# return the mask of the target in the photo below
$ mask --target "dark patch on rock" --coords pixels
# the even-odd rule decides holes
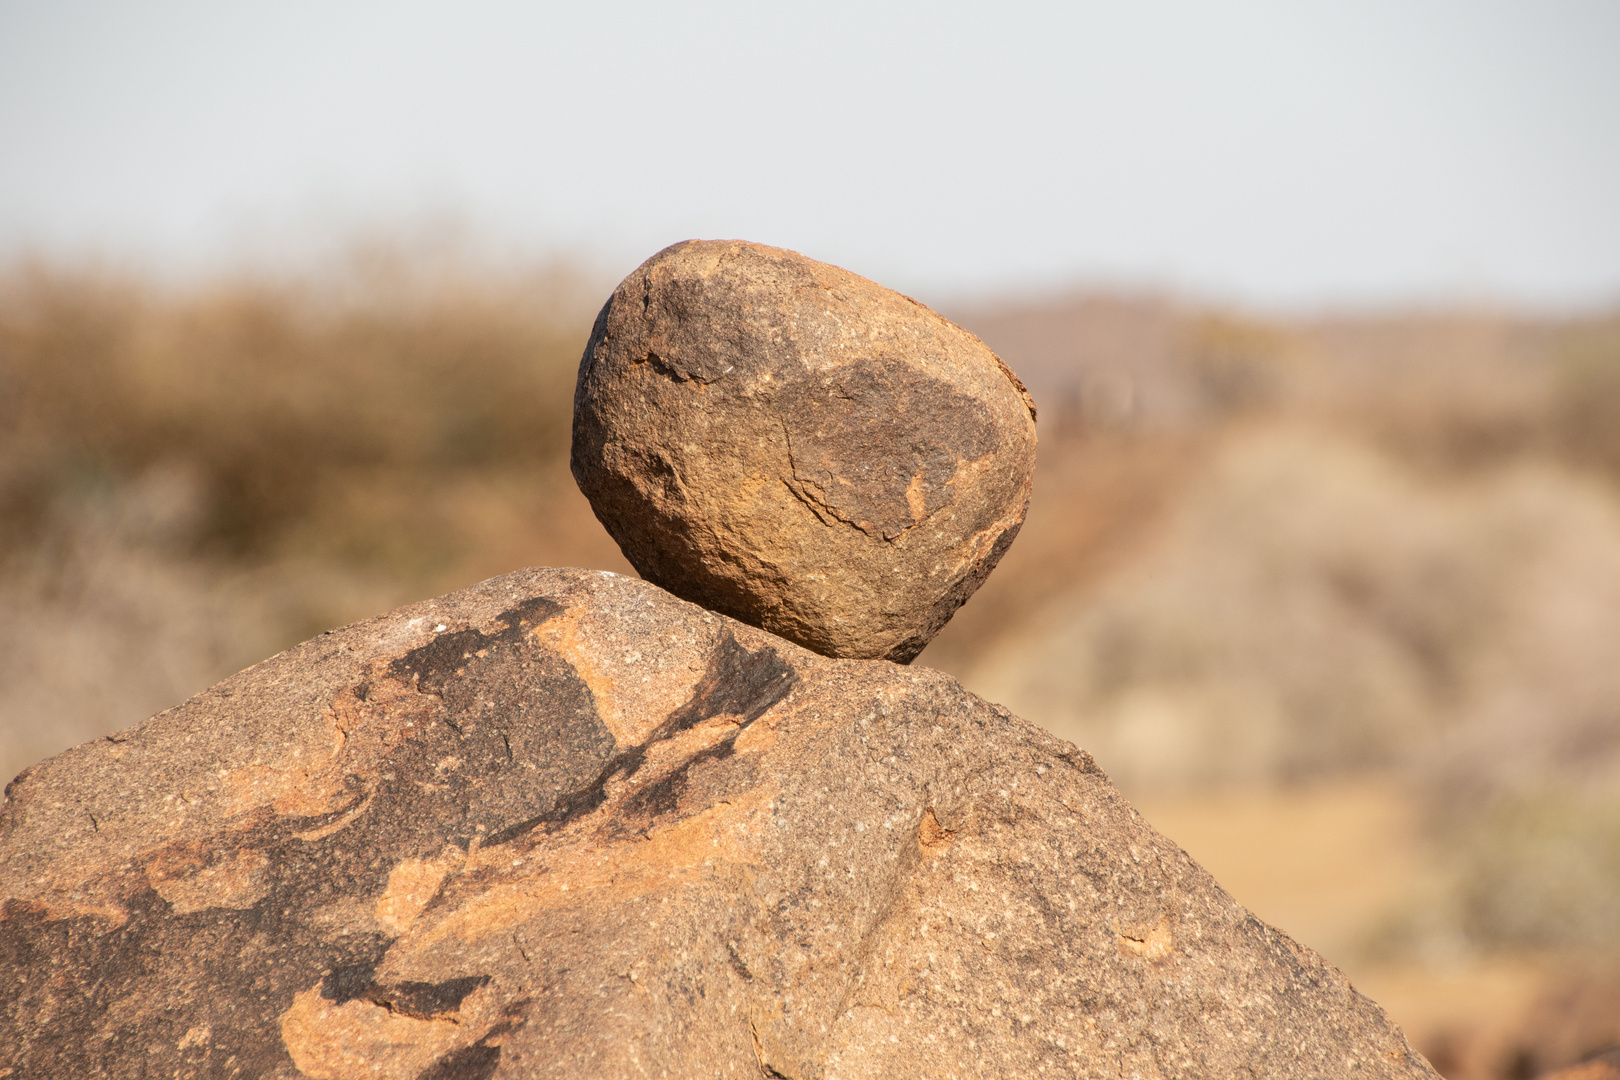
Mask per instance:
[[[715,716],[736,715],[746,723],[753,722],[788,696],[796,682],[795,672],[776,648],[768,647],[750,650],[739,643],[731,631],[725,630],[708,660],[706,672],[687,702],[670,714],[655,732],[652,741],[667,738]]]
[[[339,1004],[365,997],[375,982],[375,959],[368,962],[342,965],[334,969],[323,978],[321,985],[321,997]]]
[[[247,910],[211,909],[181,915],[150,889],[121,882],[126,920],[119,927],[96,915],[53,919],[47,912],[14,912],[10,900],[0,915],[0,951],[6,971],[19,972],[3,1016],[15,1038],[25,1024],[26,1076],[143,1075],[117,1066],[122,1048],[164,1045],[175,1068],[231,1058],[240,1075],[270,1075],[291,1065],[280,1039],[278,1019],[295,994],[320,978],[324,969],[361,970],[375,965],[389,945],[380,935],[359,933],[328,940],[307,923],[308,899],[297,895],[315,883],[290,867],[282,883],[262,902]],[[181,1045],[193,1029],[209,1031],[207,1045]],[[48,1027],[27,1024],[32,1016],[50,1016]],[[131,1009],[131,994],[142,998],[139,1009]]]
[[[695,769],[709,762],[719,762],[734,755],[738,732],[732,732],[714,746],[704,748],[686,759],[659,779],[638,791],[626,804],[627,820],[638,824],[651,822],[676,810]]]
[[[485,1080],[494,1075],[499,1065],[502,1051],[500,1047],[480,1042],[471,1046],[448,1053],[419,1075],[418,1080]]]
[[[390,1011],[421,1019],[435,1019],[450,1016],[459,1010],[464,999],[473,991],[489,984],[490,978],[487,974],[456,978],[438,982],[405,981],[384,986],[369,987],[366,996],[373,1002],[386,1008]]]
[[[697,752],[631,801],[631,808],[649,818],[672,808],[693,766],[730,755],[738,733],[788,696],[796,681],[795,673],[774,648],[768,647],[750,651],[739,644],[730,630],[723,630],[714,651],[707,657],[707,669],[688,701],[671,713],[643,742],[621,752],[610,760],[591,784],[558,800],[556,811],[531,817],[492,834],[485,843],[491,846],[509,843],[543,824],[554,829],[595,810],[605,801],[608,784],[634,777],[645,762],[650,747],[717,716],[739,716],[738,729],[719,744]]]
[[[854,366],[789,384],[778,395],[797,494],[823,515],[891,542],[955,500],[954,477],[959,466],[986,457],[998,447],[994,417],[982,403],[941,380],[902,368],[883,375],[864,367]],[[948,417],[948,426],[936,422]]]
[[[421,691],[437,694],[448,679],[458,673],[485,648],[519,643],[524,635],[560,612],[559,606],[543,597],[535,597],[501,614],[503,628],[493,634],[470,629],[442,634],[427,645],[414,649],[389,665],[390,673],[399,679],[415,682]]]
[[[586,776],[595,776],[612,757],[613,739],[596,714],[590,691],[567,662],[549,651],[535,649],[518,636],[490,635],[474,651],[461,644],[456,667],[433,669],[438,701],[427,715],[430,722],[389,756],[390,769],[379,776],[371,815],[392,814],[429,832],[433,851],[447,839],[464,849],[479,833],[498,834],[513,821],[549,815]],[[416,850],[410,856],[423,857],[432,851]],[[447,653],[432,658],[442,664]]]
[[[389,674],[424,694],[414,730],[365,774],[346,777],[350,793],[336,811],[313,817],[255,817],[205,844],[176,853],[161,847],[136,860],[135,871],[102,879],[99,887],[128,912],[127,922],[111,932],[98,916],[46,922],[0,916],[0,939],[21,970],[53,970],[53,983],[37,987],[51,1002],[50,1075],[90,1075],[109,1050],[108,1038],[154,1040],[165,1021],[147,1020],[139,1030],[108,1024],[108,1004],[120,988],[157,978],[149,993],[165,1014],[191,1013],[191,1022],[166,1036],[173,1045],[198,1026],[210,1028],[210,1061],[232,1056],[245,1074],[267,1075],[289,1066],[277,1023],[295,994],[318,982],[323,996],[336,1004],[373,995],[375,970],[393,940],[390,934],[324,926],[323,909],[346,900],[374,904],[400,860],[430,858],[450,844],[465,850],[480,833],[555,805],[558,796],[598,772],[612,752],[613,740],[595,714],[590,692],[564,658],[529,643],[527,632],[562,609],[541,595],[501,613],[497,631],[445,634],[389,665]],[[190,860],[198,875],[218,871],[244,852],[253,852],[262,896],[249,906],[188,910],[161,897],[146,881]],[[22,956],[32,935],[44,930],[57,939],[47,958]],[[354,819],[326,837],[306,838],[354,813]],[[28,1006],[26,993],[12,1006],[20,1015]],[[188,877],[172,878],[183,890]]]

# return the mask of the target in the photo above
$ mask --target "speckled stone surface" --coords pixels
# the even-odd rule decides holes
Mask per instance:
[[[8,1077],[488,1078],[493,1077],[1434,1077],[1380,1010],[1316,955],[1255,919],[1123,800],[1086,753],[975,697],[943,674],[876,661],[832,660],[680,600],[647,583],[585,570],[525,570],[324,635],[249,669],[134,729],[81,746],[28,770],[8,788],[0,820],[0,1073]]]
[[[1022,384],[981,340],[909,298],[847,271],[786,250],[738,241],[689,241],[661,251],[624,280],[602,310],[582,360],[575,400],[572,463],[575,477],[604,525],[642,576],[681,596],[830,656],[910,661],[981,584],[1018,534],[1029,501],[1036,453],[1035,408]]]

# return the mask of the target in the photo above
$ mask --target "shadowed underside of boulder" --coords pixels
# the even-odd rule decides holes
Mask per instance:
[[[1435,1076],[1378,1009],[1314,954],[1256,920],[1130,808],[1085,753],[978,699],[936,671],[822,657],[628,579],[579,570],[526,570],[322,636],[246,671],[131,730],[74,749],[23,773],[0,810],[0,1060],[14,1077],[223,1076],[472,1080],[499,1077]]]

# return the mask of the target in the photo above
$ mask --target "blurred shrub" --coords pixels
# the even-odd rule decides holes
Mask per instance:
[[[1570,324],[1479,311],[1413,313],[1395,316],[1324,320],[1307,332],[1315,350],[1309,404],[1312,411],[1363,438],[1370,438],[1405,463],[1445,480],[1492,471],[1528,457],[1544,457],[1548,446],[1552,359]]]
[[[1467,478],[1436,479],[1364,444],[1305,426],[1270,426],[1228,440],[1135,563],[1089,593],[1058,596],[986,649],[965,674],[980,692],[1074,739],[1098,755],[1127,793],[1195,786],[1286,782],[1423,761],[1442,797],[1466,816],[1531,775],[1562,776],[1589,769],[1620,777],[1620,671],[1612,661],[1620,630],[1620,510],[1604,487],[1542,463]]]
[[[1183,333],[1182,356],[1197,393],[1207,410],[1219,418],[1248,413],[1274,402],[1282,390],[1291,349],[1287,335],[1275,325],[1224,315],[1208,314],[1191,320]]]
[[[192,539],[200,549],[234,557],[264,557],[341,489],[382,485],[404,493],[445,472],[531,468],[566,455],[574,371],[590,324],[577,275],[555,270],[490,281],[375,273],[299,283],[249,279],[181,295],[164,295],[130,280],[28,267],[0,280],[0,542],[11,553],[38,543],[61,499],[120,487],[153,472],[192,478],[199,502]]]
[[[1555,416],[1555,428],[1561,449],[1571,458],[1584,465],[1600,469],[1620,483],[1620,318],[1572,331],[1563,351]]]
[[[1487,947],[1557,948],[1592,953],[1620,950],[1620,798],[1561,787],[1513,794],[1499,799],[1464,834],[1461,841],[1463,873],[1459,891],[1462,929],[1470,940]]]
[[[1611,778],[1607,785],[1576,785],[1559,780],[1496,793],[1465,820],[1455,815],[1430,820],[1439,876],[1427,889],[1417,889],[1370,930],[1362,945],[1366,957],[1387,961],[1420,957],[1446,966],[1468,955],[1534,954],[1564,957],[1613,975],[1620,952],[1620,798],[1615,795]]]

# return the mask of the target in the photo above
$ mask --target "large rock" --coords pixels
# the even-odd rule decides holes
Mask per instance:
[[[0,1069],[7,1077],[309,1077],[316,1078],[1061,1076],[1434,1077],[1378,1008],[1317,956],[1255,919],[1129,807],[1085,753],[980,700],[940,673],[877,662],[831,660],[673,598],[645,582],[578,570],[528,570],[324,635],[252,668],[131,730],[84,745],[28,770],[8,788],[0,824]]]
[[[832,657],[913,659],[990,572],[1017,534],[1030,496],[1036,445],[1034,407],[1021,383],[982,342],[915,301],[843,270],[789,251],[736,241],[692,242],[662,250],[625,279],[602,310],[582,359],[575,404],[572,469],[598,516],[640,574],[672,592]]]

